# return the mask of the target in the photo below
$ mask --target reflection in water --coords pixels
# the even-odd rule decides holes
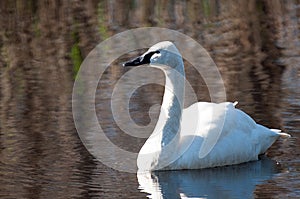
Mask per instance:
[[[142,192],[150,193],[149,198],[157,199],[164,198],[168,199],[187,198],[208,198],[212,199],[225,198],[252,198],[252,196],[256,186],[263,183],[267,180],[271,179],[273,175],[280,172],[276,162],[266,157],[262,157],[260,161],[246,163],[244,164],[224,167],[200,170],[165,171],[160,171],[152,173],[139,173],[137,176],[140,186]]]
[[[0,0],[0,166],[0,198],[142,198],[146,196],[136,189],[138,183],[135,175],[116,172],[96,161],[85,150],[77,136],[73,121],[71,107],[71,95],[74,78],[78,65],[97,44],[113,34],[135,27],[156,26],[178,30],[192,37],[207,49],[221,71],[229,101],[239,101],[239,107],[267,127],[280,128],[292,134],[293,138],[286,142],[277,141],[268,152],[268,156],[280,162],[284,170],[253,188],[252,184],[253,197],[286,198],[299,196],[300,175],[299,148],[300,111],[299,20],[299,1],[282,1],[278,0],[266,1],[232,1],[206,0],[172,1],[126,0],[122,1],[100,0],[91,0],[84,3],[78,0],[68,1],[49,0],[45,1],[22,1]],[[100,124],[104,124],[107,135],[119,146],[127,150],[137,152],[145,140],[130,139],[115,126],[109,107],[109,97],[111,93],[111,85],[125,72],[118,68],[120,60],[116,60],[116,65],[111,66],[98,91],[96,106]],[[137,123],[144,125],[149,123],[148,111],[150,106],[161,101],[162,87],[138,89],[131,99],[132,115]],[[199,101],[208,101],[207,89],[203,79],[198,76],[190,65],[186,64],[186,77],[197,93]],[[170,178],[161,174],[158,178],[162,184]],[[216,191],[224,190],[216,187]]]

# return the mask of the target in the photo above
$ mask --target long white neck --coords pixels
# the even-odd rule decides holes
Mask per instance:
[[[181,59],[169,59],[174,61],[170,65],[174,68],[168,67],[156,67],[162,69],[165,75],[165,89],[164,93],[163,100],[158,121],[153,132],[144,145],[140,151],[138,155],[137,162],[138,167],[140,171],[154,170],[163,168],[168,166],[171,162],[176,161],[178,153],[176,152],[178,144],[180,140],[180,127],[184,98],[185,76],[183,64],[181,57],[178,57]]]
[[[184,74],[184,70],[172,69],[168,68],[168,69],[163,70],[165,74],[165,89],[160,113],[158,122],[154,131],[160,131],[162,134],[161,144],[162,148],[175,138],[176,135],[179,136],[180,125],[183,106],[184,100],[184,83],[185,79]]]

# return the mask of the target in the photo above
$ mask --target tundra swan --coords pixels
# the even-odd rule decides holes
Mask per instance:
[[[138,155],[137,164],[139,171],[168,170],[191,169],[197,169],[237,164],[250,161],[258,160],[259,155],[265,153],[268,148],[280,137],[286,138],[291,136],[276,129],[270,129],[258,124],[248,115],[235,107],[236,103],[226,102],[220,103],[198,102],[183,110],[185,76],[183,60],[181,55],[175,45],[167,40],[156,44],[150,48],[147,52],[140,56],[123,64],[123,66],[135,66],[147,64],[151,67],[155,67],[161,69],[165,75],[165,89],[162,104],[158,121],[154,130],[141,149]]]

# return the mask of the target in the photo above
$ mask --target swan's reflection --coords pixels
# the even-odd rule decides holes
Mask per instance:
[[[244,164],[232,166],[200,170],[165,171],[146,173],[138,173],[137,177],[139,182],[141,191],[143,192],[150,193],[149,198],[164,198],[168,199],[185,198],[253,198],[253,194],[256,185],[260,184],[264,181],[270,179],[274,174],[279,172],[279,169],[275,161],[263,156],[261,160]]]

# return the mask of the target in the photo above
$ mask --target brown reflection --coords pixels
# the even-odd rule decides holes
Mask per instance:
[[[180,31],[194,38],[208,50],[222,73],[229,101],[239,101],[238,107],[245,111],[259,122],[269,127],[287,129],[296,138],[299,126],[299,25],[299,1],[246,1],[192,0],[188,1],[146,0],[139,1],[129,0],[124,1],[92,0],[84,2],[78,0],[70,1],[49,0],[45,1],[11,1],[5,0],[0,2],[0,165],[0,196],[20,198],[60,198],[82,196],[83,198],[100,196],[104,197],[125,195],[140,198],[136,180],[134,175],[121,174],[93,161],[78,139],[73,123],[71,105],[71,95],[76,67],[99,42],[114,34],[131,28],[147,26],[156,26],[170,28]],[[284,174],[258,187],[254,197],[270,197],[290,195],[298,185],[290,179],[299,178],[299,164],[296,160],[299,155],[299,145],[297,139],[287,142],[278,141],[269,151],[270,157],[284,162],[282,166],[290,169],[289,174]],[[148,87],[136,92],[132,101],[132,115],[139,124],[146,124],[150,120],[147,111],[153,102],[161,102],[161,87]],[[98,108],[99,121],[106,125],[107,134],[118,134],[119,130],[110,114],[104,110],[109,106],[109,95],[95,104]],[[187,62],[187,78],[196,91],[199,100],[206,101],[210,100],[205,83]],[[111,85],[105,85],[117,80],[124,72],[117,67],[118,63],[109,69],[107,79],[99,89],[106,94],[111,91]],[[144,140],[130,139],[134,145],[129,145],[128,136],[119,135],[111,139],[127,150],[138,151]],[[137,111],[143,107],[147,110],[141,113]],[[126,178],[127,184],[122,183]]]
[[[73,43],[72,34],[72,24],[77,12],[68,10],[70,5],[66,2],[65,4],[58,1],[49,1],[36,3],[32,1],[23,2],[2,1],[0,23],[2,28],[1,33],[1,98],[0,105],[1,131],[0,176],[1,196],[17,198],[64,198],[72,195],[79,196],[85,191],[80,186],[76,185],[76,181],[85,183],[84,176],[92,172],[94,166],[89,155],[85,151],[77,137],[73,122],[71,108],[71,95],[73,80],[72,60],[70,54]],[[86,52],[82,50],[83,55],[87,53],[92,46],[88,44],[87,35],[81,36],[78,28],[78,34]],[[85,175],[79,170],[85,167]],[[86,24],[78,21],[77,24]],[[80,19],[84,19],[84,13]],[[89,163],[89,167],[83,165]],[[76,5],[72,9],[76,9]]]

